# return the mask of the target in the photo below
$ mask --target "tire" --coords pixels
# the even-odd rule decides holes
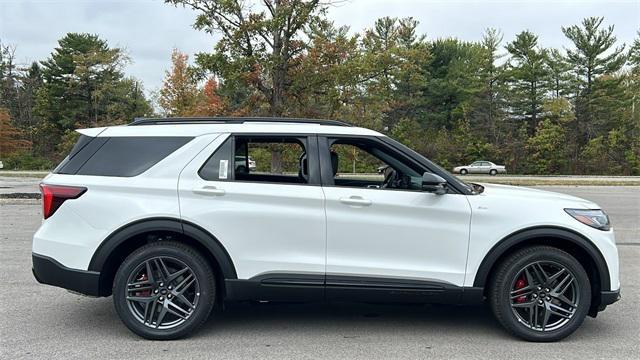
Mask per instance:
[[[460,172],[461,175],[465,175],[468,174],[468,171],[465,169],[461,169]]]
[[[534,246],[519,250],[507,257],[497,268],[492,277],[489,295],[490,305],[495,316],[504,328],[512,334],[525,340],[537,342],[548,342],[560,340],[570,335],[582,324],[591,304],[591,286],[586,271],[576,259],[566,252],[550,246]],[[546,284],[539,284],[539,279],[544,279],[544,274],[534,272],[539,265],[549,280]],[[564,289],[563,299],[555,295]],[[545,315],[548,311],[549,317],[545,326]]]
[[[489,173],[492,177],[493,176],[497,175],[497,170],[493,169],[492,170],[491,169]]]
[[[113,285],[113,299],[116,310],[121,320],[132,332],[146,339],[161,340],[170,340],[184,337],[201,326],[207,319],[215,303],[216,287],[213,271],[204,258],[195,249],[177,242],[163,241],[148,244],[136,250],[127,257],[117,271]],[[133,297],[127,299],[127,292]]]

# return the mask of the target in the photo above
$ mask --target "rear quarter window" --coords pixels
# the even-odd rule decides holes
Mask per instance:
[[[125,177],[131,177],[139,175],[193,139],[192,137],[98,137],[88,140],[81,137],[78,143],[83,142],[77,150],[75,146],[73,151],[54,172],[62,174],[68,174]]]

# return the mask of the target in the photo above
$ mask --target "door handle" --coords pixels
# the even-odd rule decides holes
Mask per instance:
[[[216,188],[215,186],[203,186],[202,188],[198,188],[193,190],[193,193],[202,195],[217,196],[221,196],[225,194],[225,190],[223,189]]]
[[[344,197],[339,199],[340,202],[351,206],[361,206],[359,207],[365,206],[369,206],[372,204],[371,200],[365,199],[359,196],[350,196],[352,197],[344,198]]]

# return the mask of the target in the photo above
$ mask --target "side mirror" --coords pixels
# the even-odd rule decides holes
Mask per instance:
[[[447,191],[446,184],[447,186],[447,181],[438,175],[429,172],[425,172],[422,177],[422,187],[424,191],[431,192],[440,195],[445,194]]]

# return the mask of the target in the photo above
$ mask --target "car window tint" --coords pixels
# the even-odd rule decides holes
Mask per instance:
[[[219,146],[201,168],[198,173],[204,180],[214,181],[223,180],[228,180],[231,175],[230,167],[232,163],[231,158],[233,151],[233,140],[230,136],[224,143]]]
[[[54,172],[64,174],[91,175],[100,176],[129,177],[136,176],[144,172],[190,141],[193,137],[97,137],[89,141],[85,138],[80,138],[78,144],[64,162],[57,167]]]
[[[357,187],[387,189],[422,190],[422,170],[407,163],[402,159],[396,157],[385,148],[377,144],[357,139],[338,139],[330,146],[330,153],[333,175],[334,186]]]
[[[236,136],[234,151],[234,179],[241,181],[270,182],[279,183],[308,183],[308,164],[306,148],[306,140],[295,137],[260,137]]]

